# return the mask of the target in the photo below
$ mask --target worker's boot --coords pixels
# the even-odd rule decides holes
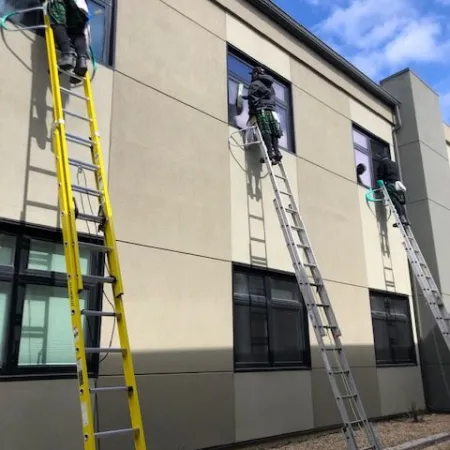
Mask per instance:
[[[60,58],[58,62],[58,64],[59,68],[65,71],[70,71],[74,69],[76,61],[76,57],[75,54],[71,53],[63,53]]]
[[[77,76],[84,77],[88,69],[87,64],[87,58],[84,56],[78,56],[74,70],[74,72]]]

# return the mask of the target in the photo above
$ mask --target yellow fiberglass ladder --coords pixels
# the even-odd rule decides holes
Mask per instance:
[[[63,236],[73,336],[75,350],[83,433],[84,450],[97,450],[99,440],[105,437],[112,437],[126,434],[130,436],[130,449],[145,450],[146,446],[135,376],[129,342],[123,304],[123,285],[106,177],[90,79],[89,75],[81,78],[71,73],[64,72],[58,68],[54,37],[47,13],[47,2],[42,6],[14,12],[3,17],[0,23],[3,28],[12,32],[23,28],[6,28],[6,21],[14,15],[40,10],[44,13],[44,25],[24,28],[29,29],[43,28],[45,32],[53,107],[52,147],[55,157],[58,186],[58,193]],[[84,309],[80,305],[80,296],[84,290],[80,259],[80,247],[86,247],[90,250],[107,256],[107,265],[108,275],[103,277],[88,277],[101,285],[108,284],[112,286],[114,308],[112,312]],[[128,428],[104,431],[95,430],[91,395],[105,395],[112,391],[122,391],[127,393],[130,421]],[[90,388],[87,365],[87,354],[108,354],[121,353],[125,385],[114,387],[102,387]],[[100,319],[109,318],[116,321],[120,344],[119,348],[86,347],[82,321],[90,316]],[[81,220],[97,224],[103,233],[104,245],[82,243],[78,241],[77,221]],[[79,213],[73,196],[74,192],[87,196],[97,198],[99,206],[99,215]],[[89,126],[88,139],[66,132],[65,116],[71,116],[83,121]],[[71,112],[63,108],[61,92],[77,97],[86,103],[86,116]],[[93,172],[96,188],[72,184],[70,170],[71,166],[84,171]],[[84,88],[84,96],[60,86],[59,75],[61,71],[80,82]],[[69,144],[89,148],[91,155],[89,162],[69,157]]]

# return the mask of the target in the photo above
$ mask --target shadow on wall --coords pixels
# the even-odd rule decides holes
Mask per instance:
[[[255,266],[262,267],[267,267],[267,253],[266,230],[263,192],[261,183],[263,178],[267,176],[264,172],[265,165],[260,162],[261,154],[259,145],[255,144],[251,144],[244,147],[243,142],[251,140],[250,133],[242,130],[231,136],[229,143],[229,148],[232,156],[238,165],[246,174],[246,190],[247,194],[246,198],[247,202],[250,263]],[[239,138],[235,137],[239,133]],[[243,159],[243,165],[240,164]]]
[[[148,445],[154,450],[194,450],[304,431],[316,427],[338,425],[340,421],[325,370],[319,367],[309,371],[232,373],[232,348],[223,349],[140,352],[133,353],[139,388],[140,399]],[[2,437],[2,447],[6,450],[29,450],[31,442],[34,450],[62,449],[67,450],[79,450],[82,446],[79,408],[76,381],[72,380],[21,381],[0,384],[2,407],[9,414],[3,414],[0,421],[0,433]],[[377,370],[373,365],[363,365],[373,357],[373,348],[368,346],[346,346],[347,353],[355,358],[352,369],[366,411],[370,417],[380,417],[382,413]],[[98,394],[98,413],[99,429],[104,430],[129,427],[126,394],[120,392]],[[417,378],[401,377],[394,375],[390,383],[383,382],[384,396],[392,399],[393,414],[407,411],[412,401],[423,407],[419,387],[415,385]],[[101,450],[121,450],[131,448],[129,437],[119,436],[102,440]],[[122,376],[104,375],[98,379],[98,386],[117,386],[123,384]],[[111,368],[119,361],[111,354],[104,363]],[[211,368],[211,361],[222,362],[215,368]],[[314,348],[312,352],[318,355],[318,349]]]
[[[51,98],[46,46],[41,30],[37,33],[22,30],[9,33],[2,29],[2,39],[7,53],[22,64],[20,69],[30,72],[31,86],[19,86],[18,89],[25,89],[25,93],[30,92],[29,98],[30,102],[28,116],[17,118],[24,133],[28,132],[26,146],[23,196],[20,220],[28,221],[49,211],[54,212],[55,222],[51,225],[60,227],[57,198],[58,194],[54,159],[52,153],[50,158],[44,154],[52,151],[51,138],[51,127],[53,110]],[[52,193],[49,197],[44,186],[36,190],[36,179],[39,183],[44,180],[42,176],[51,178],[51,182],[45,184],[51,185]],[[35,24],[37,11],[26,15],[34,15],[27,20],[23,17],[26,27]],[[70,88],[69,80],[61,76],[61,87]],[[21,55],[26,47],[30,55],[29,61],[25,61]],[[68,100],[68,95],[62,92],[63,108]],[[15,50],[19,42],[21,46],[20,50]],[[15,38],[20,34],[20,40]]]
[[[397,292],[395,280],[395,274],[393,266],[389,241],[388,226],[389,226],[388,221],[390,217],[390,212],[387,211],[384,202],[375,202],[375,212],[379,234],[380,250],[381,250],[385,288],[386,291]]]

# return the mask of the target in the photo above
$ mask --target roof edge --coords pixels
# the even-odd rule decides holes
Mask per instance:
[[[364,88],[378,99],[391,106],[396,106],[401,103],[392,95],[349,62],[330,47],[297,22],[270,0],[245,0],[250,4],[267,16],[276,23],[321,56],[325,60],[344,73],[350,78]]]

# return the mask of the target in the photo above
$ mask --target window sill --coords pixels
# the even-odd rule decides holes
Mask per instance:
[[[376,363],[376,367],[379,368],[387,368],[406,367],[414,367],[418,366],[417,362],[404,362],[402,363]]]
[[[311,367],[309,366],[282,366],[278,367],[265,367],[243,368],[236,368],[235,366],[234,373],[238,373],[261,372],[268,372],[291,371],[311,371]]]
[[[0,382],[30,381],[47,380],[53,380],[76,379],[78,374],[74,373],[58,373],[32,374],[27,374],[23,373],[19,374],[4,375],[0,375]],[[89,378],[97,378],[97,374],[89,371]]]

